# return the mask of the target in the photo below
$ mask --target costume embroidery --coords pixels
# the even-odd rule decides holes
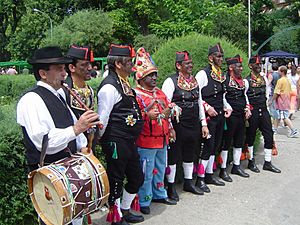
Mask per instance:
[[[222,73],[221,68],[217,68],[213,65],[211,64],[212,69],[211,71],[211,75],[212,79],[213,79],[221,83],[222,83],[226,80],[226,76],[223,74]]]
[[[126,124],[129,126],[134,126],[135,125],[137,120],[134,118],[133,119],[133,115],[128,115],[126,119]]]
[[[94,107],[94,100],[92,96],[92,93],[90,89],[87,84],[83,88],[79,88],[75,83],[73,83],[73,87],[72,89],[80,99],[81,99],[83,103],[91,109]],[[70,98],[70,100],[72,108],[78,109],[81,110],[83,109],[80,103],[71,95]]]
[[[194,76],[192,76],[191,74],[189,78],[185,78],[182,74],[183,73],[179,73],[177,84],[179,88],[187,91],[190,91],[198,87],[198,84]]]
[[[127,78],[125,79],[118,75],[118,76],[120,80],[120,81],[124,94],[130,96],[134,96],[134,95],[129,82]]]
[[[251,87],[259,87],[264,86],[266,85],[265,80],[261,75],[255,76],[257,75],[251,74],[250,83]]]
[[[245,88],[245,81],[242,79],[238,79],[233,76],[230,76],[229,85],[231,87],[241,90]]]

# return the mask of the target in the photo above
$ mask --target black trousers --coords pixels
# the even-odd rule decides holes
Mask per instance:
[[[121,138],[113,137],[106,139],[101,143],[103,152],[105,153],[107,165],[107,171],[110,187],[110,191],[109,202],[110,206],[114,205],[116,199],[120,198],[122,194],[123,184],[126,175],[127,181],[125,189],[128,193],[133,194],[137,193],[139,189],[142,185],[144,181],[144,177],[142,169],[140,162],[140,158],[134,140],[123,139]]]
[[[245,127],[244,114],[240,115],[232,115],[228,118],[226,118],[226,120],[227,130],[224,131],[223,140],[223,148],[224,150],[228,150],[233,142],[233,147],[238,148],[242,148],[244,143],[245,129]]]
[[[252,110],[252,115],[249,119],[249,126],[246,130],[246,144],[248,144],[248,146],[253,146],[255,140],[256,134],[256,130],[259,129],[262,133],[264,140],[264,148],[268,149],[272,149],[273,143],[273,133],[271,120],[270,115],[266,107],[265,108],[261,108],[255,109]]]
[[[189,163],[190,162],[194,162],[196,155],[197,150],[199,149],[200,139],[200,125],[198,121],[194,121],[196,122],[190,126],[185,126],[184,124],[178,123],[179,124],[173,123],[173,126],[176,133],[176,142],[174,143],[170,143],[170,147],[168,151],[168,163],[169,165],[173,165],[181,161]]]
[[[221,148],[223,134],[225,117],[224,119],[224,112],[219,110],[217,116],[213,117],[212,117],[208,120],[207,124],[211,137],[208,139],[202,139],[203,147],[201,155],[201,159],[205,160],[209,159],[211,155],[215,155],[218,150],[219,152],[220,146]]]

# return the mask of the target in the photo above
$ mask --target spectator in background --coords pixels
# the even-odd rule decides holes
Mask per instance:
[[[278,117],[277,112],[275,106],[275,100],[273,100],[274,89],[275,89],[276,84],[280,77],[278,70],[278,65],[277,63],[273,63],[272,66],[272,73],[268,78],[270,85],[269,99],[268,100],[269,110],[271,117],[275,120],[277,120]]]
[[[91,70],[91,77],[94,78],[98,77],[100,74],[100,73],[97,66],[96,65],[92,67],[94,68]]]
[[[6,74],[11,75],[16,75],[19,73],[16,71],[16,67],[14,66],[12,67],[10,67],[6,72]]]
[[[279,116],[278,119],[283,119],[286,124],[290,129],[291,131],[289,137],[295,137],[298,133],[297,129],[294,128],[290,119],[289,118],[290,101],[291,85],[287,77],[287,68],[286,66],[282,66],[280,67],[279,68],[279,72],[281,77],[278,81],[275,88],[273,98],[276,102],[276,108]],[[276,129],[278,128],[278,123],[274,123],[275,130]]]
[[[103,79],[106,78],[109,72],[109,68],[107,64],[104,65]]]
[[[297,110],[299,110],[300,106],[300,79],[299,80],[298,78],[297,85]],[[298,76],[300,78],[300,65],[298,65],[296,71],[296,73]]]
[[[28,75],[29,73],[29,69],[25,66],[22,71],[23,76],[24,75]]]
[[[299,79],[299,75],[297,75],[296,71],[296,67],[297,66],[293,65],[291,67],[291,74],[287,76],[291,84],[290,104],[290,112],[289,119],[292,119],[292,116],[295,112],[297,108],[297,84]]]

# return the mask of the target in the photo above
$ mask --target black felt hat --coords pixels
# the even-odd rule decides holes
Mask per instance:
[[[214,53],[220,53],[224,54],[224,52],[220,44],[221,43],[218,43],[214,46],[209,47],[208,54],[209,55],[213,54]]]
[[[230,58],[226,58],[225,60],[228,66],[232,64],[241,63],[242,63],[242,59],[239,54],[235,56]]]
[[[256,56],[252,56],[249,60],[249,64],[260,64],[260,59],[258,55],[254,55]]]
[[[114,56],[131,57],[131,58],[135,57],[135,51],[132,45],[122,45],[114,44],[110,44],[110,48],[109,51],[108,56]]]
[[[190,59],[190,55],[189,52],[185,50],[186,51],[176,52],[176,62],[180,62],[185,61]]]
[[[86,60],[91,61],[89,62],[94,62],[94,60],[93,51],[89,48],[91,47],[86,46],[80,47],[81,46],[72,45],[68,51],[67,56],[68,57],[73,59]]]
[[[46,47],[38,49],[34,52],[34,54],[32,58],[28,60],[28,63],[32,65],[37,64],[64,64],[72,62],[72,60],[68,58],[63,56],[60,48],[56,46],[52,46],[50,47]]]

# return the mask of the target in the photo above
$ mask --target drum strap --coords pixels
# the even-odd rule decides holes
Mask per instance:
[[[46,151],[48,146],[49,137],[48,139],[48,133],[43,136],[42,145],[40,159],[40,164],[39,162],[40,167],[43,167],[44,165],[44,160],[46,155]]]

